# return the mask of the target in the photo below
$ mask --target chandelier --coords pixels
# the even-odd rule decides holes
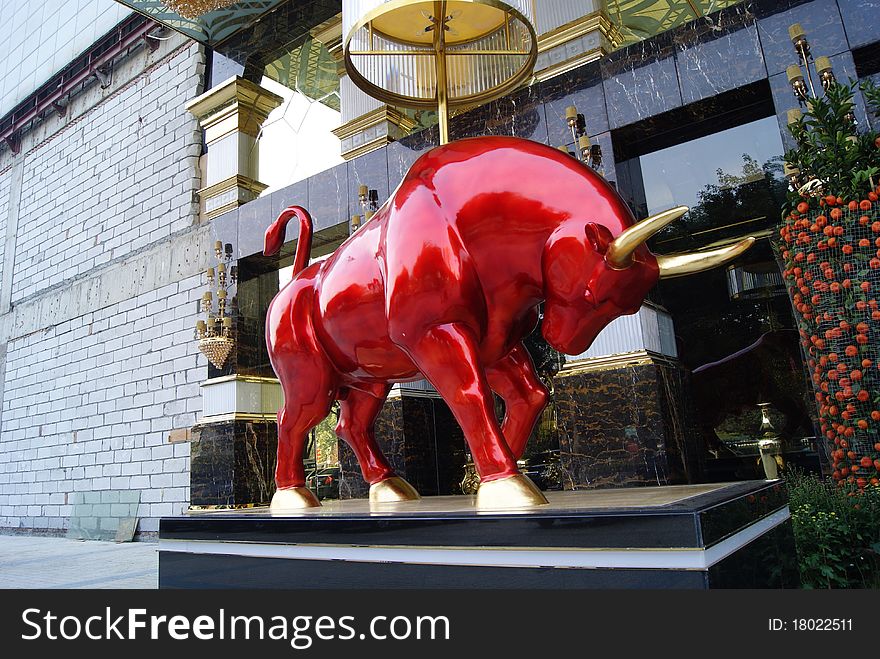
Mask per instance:
[[[212,266],[205,273],[210,287],[217,281],[217,312],[214,314],[213,295],[210,290],[205,292],[201,301],[201,310],[206,316],[206,320],[198,320],[196,324],[196,336],[200,350],[216,368],[221,369],[234,348],[235,342],[232,332],[232,318],[229,314],[228,304],[230,287],[237,282],[237,266],[231,266],[233,251],[231,243],[224,246],[220,240],[215,243],[215,253],[218,263],[216,271]]]
[[[164,4],[171,10],[183,17],[189,19],[195,19],[209,12],[230,6],[235,3],[235,0],[164,0]]]

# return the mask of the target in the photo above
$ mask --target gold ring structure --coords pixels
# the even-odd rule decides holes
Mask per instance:
[[[448,141],[448,115],[451,108],[477,105],[504,95],[518,86],[532,73],[537,56],[538,40],[531,20],[533,9],[531,0],[354,0],[345,6],[343,32],[345,38],[344,59],[346,70],[352,81],[369,95],[393,106],[417,109],[437,109],[440,124],[441,144]]]

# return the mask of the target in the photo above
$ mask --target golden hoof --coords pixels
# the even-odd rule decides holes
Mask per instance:
[[[277,489],[272,498],[270,506],[270,510],[275,511],[292,510],[316,507],[320,507],[322,505],[312,491],[305,487],[295,487],[291,488]]]
[[[527,476],[520,474],[486,482],[481,482],[478,488],[476,498],[476,508],[481,509],[516,508],[530,507],[548,504],[547,500],[538,488]]]
[[[402,478],[397,476],[393,476],[373,484],[370,486],[369,495],[369,501],[372,503],[386,503],[419,500],[421,497],[412,485]]]

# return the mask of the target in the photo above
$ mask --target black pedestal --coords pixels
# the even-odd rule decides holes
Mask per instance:
[[[728,484],[671,486],[548,493],[550,505],[524,511],[476,511],[471,497],[429,497],[420,501],[370,507],[366,500],[327,502],[324,507],[292,515],[274,515],[265,509],[206,512],[160,520],[160,588],[579,588],[776,588],[798,586],[794,546],[785,490],[780,481],[751,481]]]

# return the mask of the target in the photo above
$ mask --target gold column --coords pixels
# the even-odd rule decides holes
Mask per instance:
[[[434,8],[435,26],[433,43],[435,51],[437,86],[438,119],[439,127],[439,141],[441,145],[449,143],[448,126],[448,98],[447,89],[448,83],[446,65],[445,38],[445,22],[446,2],[434,2]]]
[[[283,102],[282,98],[257,84],[236,75],[186,104],[186,109],[197,117],[204,131],[208,152],[205,159],[203,187],[199,192],[203,207],[204,219],[210,220],[256,198],[267,186],[259,181],[258,158],[258,140],[259,132],[269,113]]]

